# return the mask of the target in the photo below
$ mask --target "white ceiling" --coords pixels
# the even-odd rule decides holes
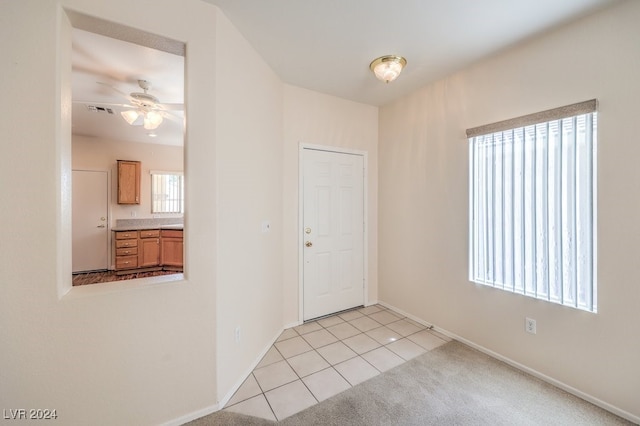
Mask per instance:
[[[286,83],[368,104],[382,105],[465,67],[481,58],[612,3],[617,0],[296,0],[203,0],[219,7],[282,79]],[[369,68],[372,59],[389,54],[403,55],[409,63],[397,81],[387,84],[376,80]]]
[[[184,95],[184,58],[178,55],[111,38],[74,28],[72,35],[72,133],[109,140],[175,145],[183,145],[183,128],[184,114],[180,111],[171,111],[172,116],[167,116],[159,127],[151,132],[140,126],[131,126],[121,117],[120,112],[131,108],[123,106],[130,103],[128,99],[110,86],[126,94],[142,91],[138,83],[139,79],[149,81],[152,85],[148,93],[158,98],[161,103],[183,103]],[[111,109],[113,113],[89,111],[87,105]],[[150,137],[148,133],[155,133],[157,137]]]
[[[285,83],[372,105],[382,105],[463,68],[480,59],[548,30],[612,4],[619,0],[395,0],[203,0],[219,7]],[[144,79],[153,83],[150,92],[163,103],[182,103],[184,98],[184,57],[81,30],[74,28],[72,56],[73,133],[115,140],[182,145],[183,127],[179,120],[165,120],[155,132],[158,137],[150,138],[141,126],[130,126],[119,116],[124,107],[110,104],[127,104],[126,98],[99,82],[106,83],[125,93],[140,92],[137,80]],[[376,80],[368,66],[374,58],[387,54],[397,54],[406,57],[408,65],[397,80],[388,84]],[[87,104],[112,108],[114,115],[87,111]]]

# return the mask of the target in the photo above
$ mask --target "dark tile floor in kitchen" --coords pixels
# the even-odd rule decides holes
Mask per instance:
[[[73,286],[77,286],[101,283],[125,280],[129,280],[139,278],[151,277],[176,274],[182,274],[182,272],[168,271],[160,271],[142,272],[120,275],[116,275],[116,273],[112,271],[101,271],[97,272],[93,272],[73,274]]]

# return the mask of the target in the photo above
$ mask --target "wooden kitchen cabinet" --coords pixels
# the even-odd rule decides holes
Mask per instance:
[[[152,230],[143,230],[139,231],[139,236],[138,245],[139,249],[138,256],[138,263],[140,268],[154,267],[160,265],[160,230],[156,229]]]
[[[164,269],[181,270],[183,269],[183,230],[161,230],[161,246],[160,257],[161,255],[160,263]]]
[[[140,204],[140,190],[141,168],[141,162],[135,161],[117,160],[118,185],[117,196],[117,204]]]
[[[115,262],[115,268],[117,272],[120,271],[138,268],[138,231],[119,231],[115,233],[115,249],[116,253]]]
[[[164,270],[183,271],[183,230],[148,229],[147,230],[115,231],[115,269],[117,274],[121,275],[135,272]]]

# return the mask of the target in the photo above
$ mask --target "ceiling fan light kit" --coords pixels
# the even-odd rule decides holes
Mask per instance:
[[[148,130],[153,130],[157,128],[161,124],[163,120],[162,115],[156,111],[152,111],[145,112],[144,121],[144,128]]]
[[[406,59],[404,57],[395,55],[386,55],[373,60],[370,64],[370,68],[378,79],[387,83],[395,80],[400,74],[407,63]]]
[[[133,125],[139,124],[141,123],[136,123],[140,117],[141,116],[138,111],[134,110],[127,110],[121,112],[122,117],[126,120],[128,124]]]
[[[125,110],[120,113],[124,120],[130,125],[137,126],[142,125],[147,130],[155,130],[163,123],[163,114],[170,114],[164,110],[170,108],[182,110],[182,104],[161,104],[157,98],[146,92],[151,88],[151,84],[145,80],[138,80],[138,84],[144,93],[136,92],[127,95],[115,88],[104,83],[99,83],[111,88],[129,99],[131,105],[125,105],[136,109]]]

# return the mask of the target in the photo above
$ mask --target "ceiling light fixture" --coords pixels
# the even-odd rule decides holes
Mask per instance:
[[[162,124],[163,120],[163,116],[160,110],[164,110],[166,106],[160,103],[156,97],[147,92],[151,88],[151,84],[145,80],[138,80],[138,84],[144,93],[137,92],[131,93],[130,96],[122,92],[111,86],[106,85],[112,88],[122,95],[128,98],[131,107],[138,109],[126,110],[121,112],[122,117],[126,120],[128,124],[137,126],[142,124],[146,130],[154,130]],[[177,104],[165,104],[174,107]],[[181,103],[179,108],[182,109]]]
[[[149,111],[145,113],[144,122],[144,128],[147,130],[153,130],[155,129],[162,123],[163,119],[161,114],[155,111]]]
[[[138,111],[134,110],[127,110],[121,112],[122,117],[126,120],[128,124],[133,125],[138,121],[140,114]]]
[[[122,117],[126,120],[128,124],[133,125],[143,125],[146,130],[153,130],[159,127],[159,126],[163,121],[162,115],[158,112],[153,110],[149,111],[139,110],[129,110],[121,112]]]
[[[371,62],[370,68],[378,79],[387,83],[391,82],[397,78],[407,63],[406,59],[401,56],[391,55],[387,55],[378,58]]]

